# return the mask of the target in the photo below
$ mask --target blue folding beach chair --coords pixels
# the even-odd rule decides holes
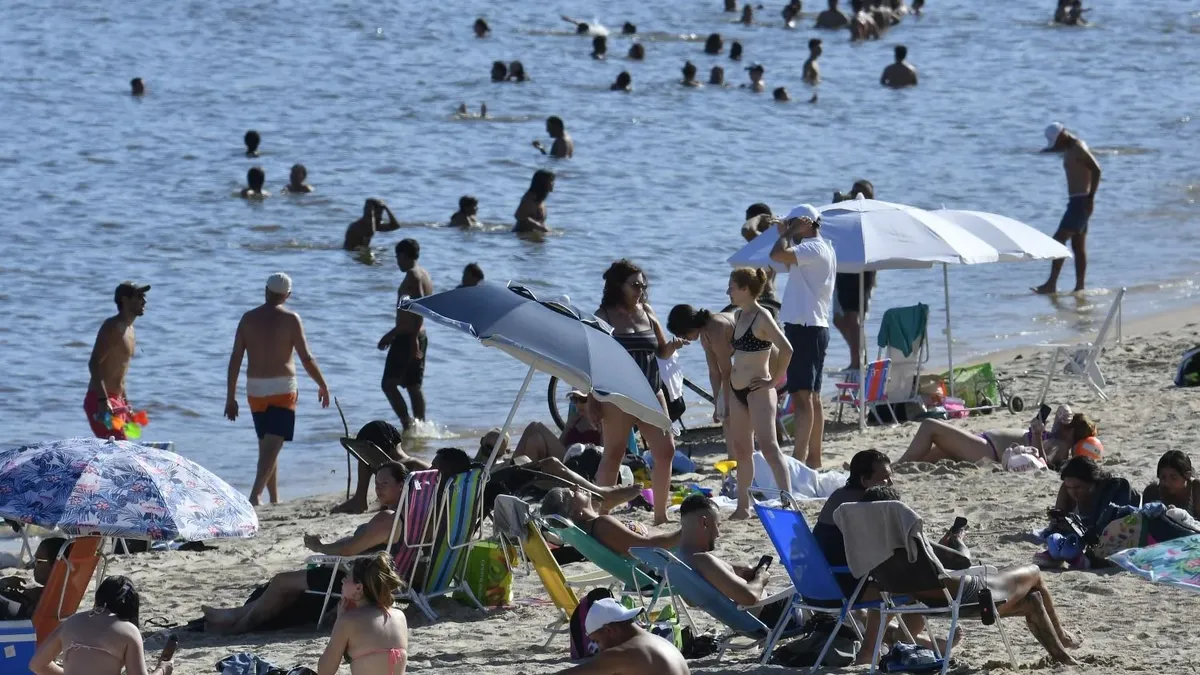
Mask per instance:
[[[631,555],[659,575],[663,589],[659,595],[670,595],[678,614],[687,616],[690,624],[696,625],[682,600],[701,609],[732,631],[720,640],[717,655],[717,662],[721,659],[727,649],[735,648],[732,643],[738,636],[752,639],[752,644],[739,648],[752,648],[767,641],[775,631],[764,624],[751,610],[788,598],[792,595],[794,589],[790,588],[766,598],[751,606],[739,606],[709,583],[690,567],[665,549],[637,547],[630,550]],[[786,613],[779,618],[779,624],[789,624],[789,617]]]

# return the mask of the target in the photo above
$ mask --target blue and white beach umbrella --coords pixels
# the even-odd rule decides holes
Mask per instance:
[[[154,540],[200,540],[251,537],[258,531],[258,518],[247,498],[205,468],[173,452],[122,441],[80,437],[30,445],[0,452],[0,517],[80,536],[105,536]]]

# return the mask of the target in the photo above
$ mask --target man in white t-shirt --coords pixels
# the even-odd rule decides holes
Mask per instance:
[[[814,469],[820,468],[824,417],[820,398],[823,368],[829,340],[829,329],[836,274],[836,257],[832,245],[820,236],[820,213],[810,204],[795,206],[776,226],[781,236],[770,252],[771,261],[787,265],[789,274],[778,319],[784,326],[785,334],[793,348],[793,357],[787,369],[787,390],[792,396],[795,412],[795,442],[794,457]]]

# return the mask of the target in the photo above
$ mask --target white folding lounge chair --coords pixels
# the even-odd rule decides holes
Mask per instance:
[[[1065,375],[1082,379],[1103,401],[1108,399],[1105,389],[1107,385],[1105,378],[1098,364],[1109,335],[1121,312],[1122,302],[1127,289],[1122,287],[1118,291],[1100,328],[1094,341],[1079,343],[1075,345],[1046,343],[1038,346],[1053,349],[1049,366],[1044,374],[1045,378],[1038,404],[1045,403],[1052,382],[1057,373],[1057,369],[1060,356],[1066,352]]]

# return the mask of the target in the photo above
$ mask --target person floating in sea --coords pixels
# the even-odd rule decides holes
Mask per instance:
[[[329,406],[330,398],[326,382],[309,348],[300,316],[284,306],[291,293],[293,281],[286,273],[271,274],[266,283],[264,304],[243,314],[237,328],[227,374],[227,393],[224,415],[231,421],[236,421],[239,411],[236,394],[243,356],[248,359],[246,392],[259,444],[259,456],[255,479],[249,498],[250,504],[258,506],[263,489],[267,489],[271,504],[278,504],[277,461],[284,443],[293,439],[298,392],[293,352],[299,356],[302,366],[318,386],[318,398],[323,409]]]
[[[261,138],[258,132],[254,130],[248,130],[244,136],[244,142],[246,149],[246,157],[258,157],[260,153],[258,149],[261,141]]]
[[[911,7],[911,13],[915,16],[921,16],[924,4],[924,0],[913,0]]]
[[[476,262],[472,262],[464,266],[461,277],[460,287],[471,287],[476,286],[483,282],[485,277],[482,269]]]
[[[691,61],[687,61],[682,68],[682,76],[681,85],[689,87],[700,87],[702,85],[697,78],[697,68]]]
[[[610,91],[619,91],[628,93],[632,91],[632,78],[628,71],[622,71],[617,77],[614,82],[610,87]]]
[[[576,34],[581,35],[591,34],[596,35],[607,35],[607,30],[602,26],[598,24],[594,25],[563,15],[559,18],[574,25]]]
[[[373,198],[365,200],[362,217],[349,225],[345,234],[343,249],[352,250],[369,247],[375,233],[399,230],[399,225],[389,207],[381,200]],[[387,223],[382,219],[385,213],[387,217]]]
[[[1056,11],[1054,17],[1054,23],[1073,26],[1085,26],[1089,24],[1082,16],[1083,12],[1088,11],[1083,8],[1080,0],[1058,0]]]
[[[635,35],[637,32],[637,26],[630,22],[625,22],[622,27],[622,35]]]
[[[506,82],[508,79],[508,67],[503,61],[494,61],[492,65],[490,78],[492,82]]]
[[[734,40],[730,46],[729,57],[731,60],[738,61],[742,60],[743,48],[741,42]]]
[[[451,227],[470,228],[476,228],[480,225],[477,220],[478,206],[478,201],[474,196],[468,195],[460,196],[458,209],[451,217],[449,223]]]
[[[426,404],[422,389],[428,341],[421,316],[398,308],[399,300],[405,297],[418,299],[432,294],[434,288],[430,274],[418,264],[420,245],[415,239],[404,239],[395,246],[397,266],[406,275],[398,288],[395,325],[378,341],[378,350],[388,350],[381,386],[403,428],[407,432],[418,421],[426,419]],[[411,404],[411,414],[401,391],[401,387],[407,391]]]
[[[604,60],[607,54],[607,37],[604,35],[598,35],[593,38],[593,50],[591,54],[591,57],[596,60]]]
[[[284,188],[284,192],[291,194],[301,194],[313,192],[314,188],[310,185],[306,183],[307,173],[306,167],[302,164],[297,163],[290,169],[289,181],[288,185]]]
[[[894,62],[886,67],[881,75],[880,84],[893,88],[903,88],[918,85],[918,77],[916,69],[906,61],[907,49],[905,45],[897,45],[894,49]]]
[[[527,81],[529,79],[525,72],[523,65],[520,61],[512,61],[508,67],[508,79],[518,83]]]
[[[754,16],[752,4],[747,3],[743,8],[742,16],[739,22],[744,25],[749,26],[754,24]]]
[[[549,232],[549,228],[546,223],[547,211],[545,204],[547,197],[554,190],[555,174],[547,170],[539,170],[532,176],[530,187],[524,195],[514,215],[516,222],[513,233]]]
[[[814,38],[809,40],[808,44],[810,55],[803,65],[803,73],[802,78],[805,83],[811,86],[817,85],[820,80],[820,72],[818,62],[819,57],[823,54],[822,40]]]
[[[460,103],[460,106],[456,109],[455,114],[456,117],[462,119],[488,119],[487,108],[486,103],[481,103],[480,110],[478,114],[475,113],[468,108],[466,103]]]
[[[737,0],[724,0],[724,11],[728,13],[736,13],[738,10]]]
[[[800,15],[802,8],[802,4],[800,0],[792,0],[784,8],[781,13],[783,18],[784,24],[786,28],[795,28],[795,19]]]
[[[485,38],[489,36],[491,32],[490,27],[486,20],[481,17],[475,20],[473,27],[474,33],[477,38]]]
[[[1082,139],[1068,131],[1062,124],[1057,122],[1048,126],[1045,131],[1047,145],[1042,152],[1062,153],[1069,197],[1068,205],[1053,236],[1055,240],[1064,243],[1070,242],[1074,259],[1076,278],[1075,293],[1084,290],[1087,264],[1086,242],[1089,220],[1094,208],[1095,195],[1101,179],[1101,169],[1095,157]],[[1057,281],[1063,265],[1063,259],[1053,260],[1049,279],[1042,285],[1032,290],[1039,294],[1053,294],[1057,292]]]
[[[785,87],[777,87],[773,92],[773,100],[776,102],[790,102],[790,96]]]
[[[83,407],[93,434],[98,438],[126,439],[123,429],[111,429],[104,416],[130,408],[127,400],[126,377],[136,347],[135,320],[144,314],[146,303],[146,294],[152,287],[125,280],[116,287],[113,298],[119,312],[104,321],[98,331],[88,363],[89,381]]]
[[[852,41],[860,41],[870,39],[879,39],[881,30],[870,12],[866,10],[866,6],[863,0],[852,0],[852,6],[853,14],[848,23]]]
[[[268,192],[264,189],[265,177],[265,173],[261,166],[255,166],[248,170],[247,175],[247,179],[248,187],[244,188],[240,191],[240,197],[247,199],[264,199],[270,196]]]
[[[143,80],[139,77],[135,77],[130,81],[131,89],[131,96],[143,96],[145,93],[145,88]]]
[[[819,14],[815,23],[815,27],[819,29],[840,29],[846,27],[851,21],[838,8],[838,0],[828,0],[828,9]]]
[[[711,33],[705,41],[704,52],[709,55],[718,55],[723,51],[724,47],[723,39],[719,33]]]
[[[750,85],[742,85],[749,88],[756,93],[760,93],[766,91],[766,85],[763,79],[765,74],[765,68],[760,64],[755,64],[747,69],[749,75]]]
[[[540,140],[533,141],[533,147],[555,159],[564,159],[573,157],[574,146],[573,139],[566,131],[564,121],[559,116],[552,116],[547,118],[545,125],[546,131],[554,141],[549,150],[544,147]]]
[[[719,66],[713,66],[710,72],[709,84],[717,86],[725,86],[725,72],[723,68]]]
[[[628,60],[643,61],[646,53],[644,45],[640,43],[633,43],[630,48],[627,55]]]

